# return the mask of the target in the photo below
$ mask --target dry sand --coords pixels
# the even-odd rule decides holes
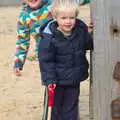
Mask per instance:
[[[24,69],[22,73],[22,77],[17,77],[13,74],[12,67],[12,62],[13,56],[15,49],[16,33],[15,28],[16,30],[16,21],[20,8],[18,7],[1,7],[0,10],[0,61],[0,120],[41,120],[43,105],[43,94],[44,88],[45,87],[41,86],[40,79],[40,75],[38,65],[38,63],[34,61],[32,62],[28,61],[27,60],[25,66],[24,64]],[[87,80],[81,84],[80,108],[81,120],[89,120],[89,81]],[[86,21],[87,23],[89,20],[89,6],[85,6],[80,9],[80,16],[82,16],[82,19]]]

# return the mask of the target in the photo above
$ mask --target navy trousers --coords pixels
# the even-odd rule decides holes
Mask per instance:
[[[54,103],[52,110],[52,120],[79,120],[79,97],[80,91],[79,87],[62,87],[58,86],[55,88]]]

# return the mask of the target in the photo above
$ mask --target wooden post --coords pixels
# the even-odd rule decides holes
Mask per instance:
[[[118,97],[120,97],[120,86],[112,77],[114,67],[117,61],[120,61],[120,0],[93,0],[94,2],[94,6],[92,6],[93,10],[92,13],[93,17],[94,29],[94,48],[92,60],[92,67],[93,85],[93,116],[94,120],[112,120],[111,113],[111,102]]]

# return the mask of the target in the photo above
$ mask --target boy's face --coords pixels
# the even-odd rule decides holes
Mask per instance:
[[[37,8],[41,6],[43,0],[26,0],[26,3],[32,8]]]
[[[58,29],[62,32],[66,34],[70,35],[73,28],[74,28],[76,20],[76,14],[72,12],[68,12],[66,11],[64,12],[58,12],[56,16],[56,20],[58,24]]]

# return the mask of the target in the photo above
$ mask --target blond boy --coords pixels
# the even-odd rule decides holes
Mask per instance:
[[[55,19],[51,21],[41,29],[42,37],[42,41],[41,39],[38,54],[42,81],[43,85],[47,86],[50,91],[52,87],[55,91],[54,99],[54,103],[52,111],[52,120],[79,120],[79,112],[78,108],[80,89],[79,91],[80,83],[80,82],[86,80],[88,77],[88,62],[86,58],[86,51],[92,49],[92,39],[89,33],[88,34],[88,29],[84,22],[78,19],[77,18],[79,12],[79,8],[75,0],[56,0],[52,6],[52,13],[54,18]]]

